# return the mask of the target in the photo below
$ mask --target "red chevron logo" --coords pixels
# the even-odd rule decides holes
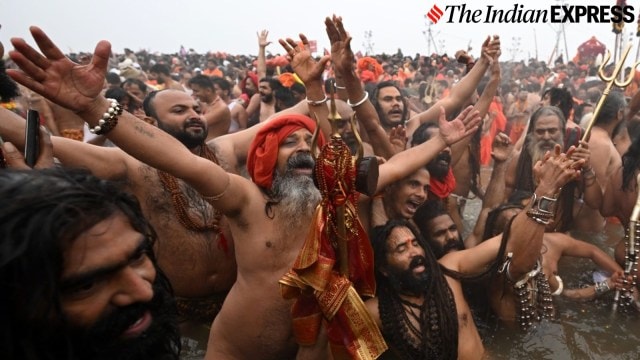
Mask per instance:
[[[426,15],[434,24],[438,22],[442,16],[443,12],[437,5],[433,5],[433,6]]]

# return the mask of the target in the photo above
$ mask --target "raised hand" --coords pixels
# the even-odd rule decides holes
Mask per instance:
[[[267,31],[269,30],[263,30],[258,33],[257,34],[258,37],[259,47],[264,48],[270,44],[272,42],[267,40],[269,32]]]
[[[404,125],[400,125],[393,127],[390,131],[389,136],[389,140],[393,147],[396,153],[406,150],[406,145],[408,140],[406,134],[406,129]]]
[[[326,29],[331,45],[331,59],[334,67],[337,73],[343,73],[351,71],[353,68],[355,60],[353,52],[350,47],[351,37],[345,30],[342,22],[342,18],[335,15],[331,18],[327,16],[325,20]]]
[[[488,37],[485,41],[482,46],[481,52],[481,56],[487,60],[491,63],[497,60],[501,53],[500,43],[500,39],[498,35],[493,35],[493,37]]]
[[[42,54],[38,52],[20,38],[10,39],[15,49],[9,52],[10,57],[22,70],[8,70],[7,72],[14,80],[57,104],[78,112],[89,111],[96,105],[96,99],[102,90],[111,48],[110,42],[101,41],[97,44],[91,62],[87,65],[82,65],[75,63],[68,59],[40,28],[33,26],[30,31]]]
[[[295,72],[305,84],[310,81],[317,80],[322,81],[322,74],[329,59],[328,55],[323,56],[319,61],[315,61],[311,55],[308,40],[304,34],[299,34],[301,43],[296,43],[292,38],[287,38],[286,40],[280,39],[279,42],[287,52],[287,57],[291,64],[291,65]]]
[[[557,143],[553,152],[547,152],[542,160],[538,161],[533,167],[534,178],[538,184],[544,184],[551,188],[559,189],[567,183],[576,179],[581,175],[579,169],[584,165],[584,159],[576,160],[571,160],[572,155],[576,148],[570,148],[565,155],[562,151],[562,147]]]
[[[587,169],[591,167],[590,164],[590,152],[589,147],[587,142],[581,140],[579,145],[578,147],[572,146],[574,149],[572,153],[571,159],[575,161],[582,159],[584,160],[583,169]]]
[[[510,140],[509,136],[504,133],[500,132],[495,137],[492,144],[492,150],[491,155],[495,162],[503,162],[507,160],[511,155],[514,147]]]
[[[472,111],[473,106],[469,106],[461,112],[453,121],[447,121],[446,119],[444,107],[440,107],[439,126],[439,131],[440,135],[447,145],[449,146],[453,144],[467,136],[469,136],[476,131],[481,120],[478,111]]]

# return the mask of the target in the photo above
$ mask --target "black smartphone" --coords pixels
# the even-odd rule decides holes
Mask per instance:
[[[39,154],[39,115],[37,111],[29,109],[27,117],[27,121],[25,131],[25,144],[24,151],[25,163],[32,168],[35,164]]]

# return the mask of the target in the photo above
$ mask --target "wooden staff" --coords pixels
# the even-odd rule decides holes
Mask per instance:
[[[628,44],[620,60],[616,65],[613,72],[610,76],[606,76],[605,71],[606,66],[610,59],[611,55],[608,50],[605,58],[599,68],[598,75],[606,84],[604,91],[597,104],[583,136],[581,140],[587,142],[590,136],[590,132],[609,93],[614,84],[615,85],[620,88],[624,88],[630,84],[634,77],[634,70],[640,63],[640,62],[637,62],[633,65],[632,70],[627,79],[621,82],[617,79],[623,68],[624,63],[628,55],[631,48],[631,44]]]

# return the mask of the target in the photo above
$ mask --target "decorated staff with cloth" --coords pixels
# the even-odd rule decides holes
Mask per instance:
[[[369,314],[360,296],[371,297],[375,296],[375,281],[373,273],[373,256],[371,246],[357,214],[358,194],[356,190],[356,175],[365,177],[365,181],[358,184],[373,184],[374,191],[378,172],[365,168],[366,173],[357,174],[357,163],[346,144],[339,135],[335,122],[339,119],[332,94],[330,121],[332,126],[332,135],[329,143],[323,146],[316,160],[314,176],[323,197],[315,212],[312,224],[303,247],[293,267],[280,281],[284,298],[297,298],[293,311],[293,330],[299,344],[315,344],[323,318],[327,320],[327,330],[334,358],[374,359],[387,349],[379,329]],[[324,142],[321,133],[319,143]]]

